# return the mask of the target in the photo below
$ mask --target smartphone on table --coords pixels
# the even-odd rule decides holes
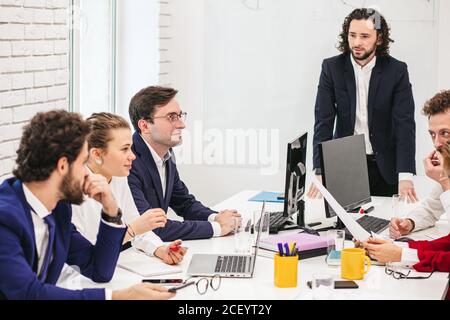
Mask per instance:
[[[183,283],[183,279],[143,279],[142,282],[152,283],[159,284],[179,284]]]
[[[359,288],[358,284],[356,282],[352,281],[334,281],[334,289],[355,289]],[[308,280],[307,284],[310,289],[312,288],[312,282]]]

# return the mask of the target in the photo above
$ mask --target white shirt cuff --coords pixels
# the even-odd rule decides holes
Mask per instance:
[[[411,173],[407,173],[401,172],[403,173],[399,173],[399,181],[403,181],[408,180],[406,181],[411,181],[415,180],[413,178],[413,174]]]
[[[418,255],[418,253],[416,249],[407,248],[403,248],[402,250],[401,263],[408,266],[412,266],[420,262]]]
[[[163,242],[154,232],[150,231],[138,236],[137,236],[131,241],[132,247],[143,252],[147,255],[150,256],[154,256],[154,253],[157,248],[163,245]]]
[[[112,300],[112,290],[110,289],[105,289],[105,300],[109,301]]]
[[[221,227],[219,223],[217,222],[210,222],[212,226],[213,230],[213,237],[220,237],[221,235]]]
[[[409,248],[409,244],[405,242],[394,242],[394,244],[402,248],[401,263],[402,265],[411,266],[412,266],[420,261],[418,257],[418,253],[416,249],[413,249]]]
[[[450,212],[450,190],[448,190],[440,195],[440,200],[445,212]]]
[[[115,223],[111,223],[104,221],[106,220],[101,219],[102,222],[107,225],[111,227],[118,228],[126,228],[126,226],[123,222],[122,225],[119,225]]]
[[[210,216],[209,214],[208,221],[211,222],[215,222],[215,217],[216,219],[217,214],[211,214]]]

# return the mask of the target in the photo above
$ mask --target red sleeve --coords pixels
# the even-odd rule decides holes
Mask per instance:
[[[408,243],[409,247],[413,249],[416,249],[420,251],[450,251],[450,234],[445,237],[440,238],[432,241],[412,241]]]
[[[413,266],[416,271],[423,272],[430,272],[434,271],[445,272],[450,272],[450,251],[424,251],[418,248],[418,255],[420,262]]]

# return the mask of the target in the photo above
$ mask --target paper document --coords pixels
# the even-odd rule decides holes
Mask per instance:
[[[147,277],[169,274],[182,272],[181,267],[168,265],[163,262],[157,258],[148,256],[132,248],[128,250],[121,253],[118,261],[117,266],[123,269],[125,269],[142,276]]]
[[[359,225],[344,209],[335,199],[328,191],[318,179],[314,176],[313,182],[327,201],[329,205],[333,208],[339,218],[343,223],[356,240],[364,242],[372,235]]]

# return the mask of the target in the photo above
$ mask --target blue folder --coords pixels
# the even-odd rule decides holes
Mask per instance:
[[[284,203],[284,199],[278,199],[277,197],[281,194],[283,194],[284,197],[284,193],[274,192],[268,192],[262,191],[264,192],[261,192],[255,196],[249,199],[249,201],[257,202],[261,202],[265,201],[267,202]]]

